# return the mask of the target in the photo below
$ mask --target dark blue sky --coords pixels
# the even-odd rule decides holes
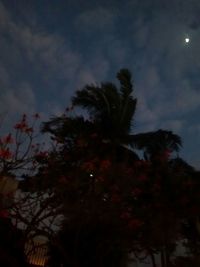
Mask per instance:
[[[155,130],[160,128],[172,130],[183,138],[183,149],[180,155],[200,169],[200,74],[200,0],[194,0],[144,0],[114,1],[52,0],[1,0],[0,8],[0,115],[7,122],[12,122],[23,113],[29,113],[40,112],[45,120],[51,115],[62,113],[76,90],[81,88],[87,83],[96,83],[104,81],[115,81],[116,72],[121,68],[129,68],[133,75],[135,87],[135,93],[138,98],[138,108],[133,130],[137,132]],[[190,36],[190,42],[186,45],[184,38]]]

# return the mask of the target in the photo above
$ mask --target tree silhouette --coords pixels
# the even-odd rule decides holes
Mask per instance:
[[[134,91],[130,72],[126,69],[123,69],[118,72],[117,77],[120,85],[119,90],[115,84],[109,82],[103,83],[99,86],[93,85],[87,85],[81,90],[77,91],[72,100],[73,106],[81,107],[89,112],[89,118],[88,120],[82,117],[74,117],[70,118],[65,115],[51,119],[49,122],[44,123],[43,131],[51,133],[57,140],[63,140],[79,136],[82,139],[86,142],[91,141],[91,138],[96,136],[102,145],[109,144],[109,150],[111,151],[117,147],[123,147],[120,152],[124,155],[132,153],[137,158],[134,149],[139,149],[144,151],[144,157],[153,157],[157,154],[161,154],[174,151],[178,152],[181,146],[181,138],[170,131],[161,130],[139,134],[132,134],[135,111],[136,111],[137,100],[133,95]]]

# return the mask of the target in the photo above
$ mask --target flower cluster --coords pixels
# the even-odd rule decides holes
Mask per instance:
[[[12,153],[9,148],[0,148],[0,159],[7,160],[12,158]]]
[[[27,117],[25,113],[22,117],[21,121],[17,123],[14,127],[15,130],[19,130],[20,131],[28,134],[33,133],[33,127],[30,127],[27,122]],[[36,115],[38,116],[34,118],[36,119],[40,117],[37,117],[40,115]]]

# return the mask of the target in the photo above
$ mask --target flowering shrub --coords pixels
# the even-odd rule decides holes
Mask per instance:
[[[14,174],[15,176],[18,172],[19,174],[23,171],[32,171],[31,167],[34,162],[34,168],[36,167],[35,165],[34,158],[36,154],[42,153],[40,144],[35,144],[35,140],[39,133],[36,133],[37,124],[36,124],[39,118],[39,114],[34,114],[30,123],[25,113],[17,124],[15,124],[14,128],[14,132],[4,136],[0,137],[0,173]]]

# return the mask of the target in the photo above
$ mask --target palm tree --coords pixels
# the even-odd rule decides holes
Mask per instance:
[[[137,104],[137,100],[133,94],[134,92],[130,73],[127,69],[123,69],[116,75],[119,82],[119,89],[114,83],[103,83],[99,85],[87,85],[81,90],[77,91],[75,95],[72,99],[72,102],[75,107],[80,107],[87,110],[89,116],[87,119],[82,116],[71,117],[63,116],[57,117],[52,119],[48,122],[44,123],[43,128],[43,132],[49,132],[51,136],[59,141],[63,144],[62,148],[64,152],[67,145],[66,153],[70,155],[70,164],[72,163],[72,169],[75,175],[74,169],[78,169],[77,162],[86,161],[94,157],[111,158],[112,162],[119,161],[132,164],[134,159],[139,159],[133,149],[142,149],[146,158],[151,160],[156,154],[161,153],[167,150],[174,151],[179,151],[181,144],[181,138],[169,131],[159,130],[154,132],[150,132],[139,134],[132,133],[132,128]],[[79,146],[77,145],[77,141],[83,141],[83,146],[86,142],[85,148],[79,150]],[[87,208],[85,212],[89,211],[89,215],[93,215],[92,211]],[[77,180],[82,176],[78,173]],[[90,179],[89,182],[93,183],[94,179]],[[64,161],[64,165],[66,165],[66,161],[64,157]],[[85,220],[87,216],[81,216]],[[59,165],[60,170],[63,165]],[[90,217],[96,218],[94,215]],[[75,161],[73,162],[74,157]]]
[[[117,77],[120,82],[120,86],[119,90],[113,83],[102,83],[101,86],[90,85],[86,85],[82,90],[76,92],[76,95],[73,97],[72,102],[74,106],[79,106],[85,108],[88,112],[91,118],[97,126],[98,132],[102,134],[103,138],[110,142],[115,142],[124,144],[128,143],[127,137],[130,132],[133,121],[133,119],[136,109],[137,99],[133,97],[133,88],[131,80],[131,75],[129,71],[124,69],[120,71],[117,75]]]
[[[128,145],[135,148],[144,150],[146,156],[149,156],[159,151],[163,151],[167,149],[171,151],[178,151],[181,145],[181,140],[179,136],[174,134],[170,131],[158,130],[158,131],[139,134],[135,135],[131,133],[137,103],[137,99],[133,95],[134,92],[130,72],[126,69],[121,69],[117,75],[120,85],[119,89],[112,83],[103,83],[99,86],[91,85],[87,85],[81,90],[76,92],[76,95],[73,97],[72,102],[74,106],[78,106],[84,108],[88,111],[91,120],[93,120],[99,133],[101,133],[103,138],[108,142],[120,145]]]
[[[80,107],[88,111],[89,119],[84,118],[83,116],[71,117],[62,116],[51,119],[49,122],[44,123],[43,127],[43,131],[49,133],[56,138],[64,142],[66,141],[70,142],[78,137],[83,139],[90,143],[92,141],[90,137],[98,134],[98,147],[95,146],[93,141],[91,147],[95,148],[96,151],[103,150],[103,155],[111,153],[116,156],[119,161],[123,158],[130,159],[138,159],[138,157],[134,151],[138,149],[143,151],[145,159],[151,160],[166,152],[164,151],[178,152],[181,146],[181,138],[170,131],[161,130],[137,134],[132,133],[132,129],[137,103],[137,99],[133,96],[134,90],[130,72],[126,69],[122,69],[117,74],[117,78],[119,82],[119,89],[115,84],[108,82],[97,85],[87,85],[82,89],[76,92],[74,97],[72,99],[72,104],[76,107]],[[95,144],[97,144],[97,139],[95,139]]]
[[[142,150],[144,151],[144,155],[145,159],[149,159],[152,160],[156,158],[164,153],[176,151],[174,152],[178,152],[181,145],[181,138],[177,135],[172,132],[173,131],[161,130],[160,128],[160,130],[152,132],[142,133],[130,136],[130,139],[137,149]]]

